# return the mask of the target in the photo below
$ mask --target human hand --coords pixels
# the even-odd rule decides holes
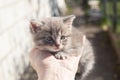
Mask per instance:
[[[57,59],[51,54],[47,52],[39,50],[40,49],[35,48],[33,49],[32,50],[30,54],[30,61],[32,66],[35,70],[36,71],[38,76],[38,80],[74,80],[75,75],[77,70],[80,57],[80,55],[78,56],[70,56],[69,58],[62,60]]]

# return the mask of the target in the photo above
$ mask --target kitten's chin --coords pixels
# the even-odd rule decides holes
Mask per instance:
[[[49,50],[47,51],[53,52],[57,52],[63,49],[54,49],[50,48],[46,50]]]

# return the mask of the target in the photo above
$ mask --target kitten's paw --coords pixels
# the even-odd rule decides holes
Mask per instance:
[[[55,58],[60,59],[67,59],[68,57],[68,55],[66,53],[62,52],[57,52],[59,53],[55,54]]]

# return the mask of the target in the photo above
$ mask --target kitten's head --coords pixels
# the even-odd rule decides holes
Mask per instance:
[[[55,17],[47,18],[40,20],[32,20],[31,23],[31,30],[36,47],[37,46],[45,50],[52,51],[52,52],[56,52],[63,49],[67,44],[71,34],[72,23],[75,17],[74,15],[69,15],[71,16],[63,17]]]

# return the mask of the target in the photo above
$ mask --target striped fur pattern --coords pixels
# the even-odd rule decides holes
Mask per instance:
[[[35,43],[35,47],[39,48],[39,49],[51,52],[57,59],[65,59],[69,57],[70,56],[76,56],[80,54],[82,54],[79,64],[78,71],[78,73],[82,73],[81,80],[85,80],[84,79],[86,76],[92,69],[95,61],[94,60],[94,56],[92,47],[90,43],[83,34],[73,27],[72,26],[73,21],[75,17],[74,15],[69,15],[71,16],[63,17],[57,17],[45,18],[41,20],[32,20],[31,23],[31,27],[30,27],[34,42]],[[82,49],[82,53],[81,51]]]

